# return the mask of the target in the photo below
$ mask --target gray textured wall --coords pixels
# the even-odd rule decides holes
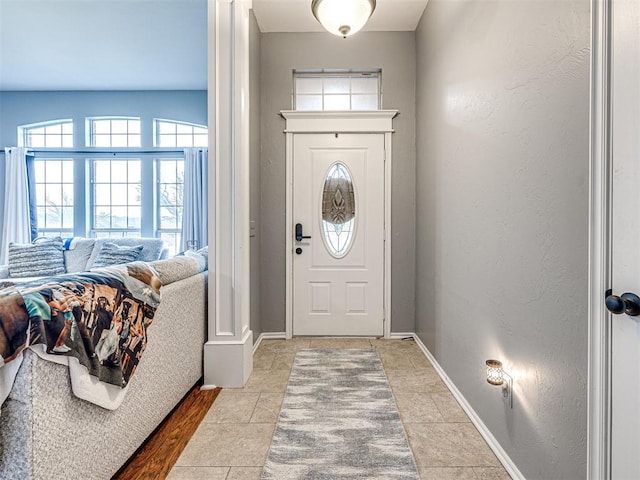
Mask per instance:
[[[527,479],[586,479],[587,375],[587,311],[589,108],[589,0],[553,2],[496,0],[491,2],[430,0],[416,32],[417,68],[417,240],[416,325],[418,334]],[[493,357],[502,360],[515,382],[514,409],[506,408],[499,391],[485,383],[484,360]]]
[[[262,143],[261,172],[262,200],[261,204],[262,312],[262,331],[284,332],[285,327],[285,150],[284,121],[278,115],[278,111],[292,108],[292,69],[328,68],[382,68],[383,90],[383,107],[401,110],[394,122],[392,200],[392,294],[393,310],[392,331],[400,332],[413,331],[415,322],[414,296],[415,272],[415,39],[414,32],[397,32],[375,33],[363,32],[346,40],[326,33],[263,33],[262,41],[261,139]]]
[[[255,236],[250,238],[250,259],[251,279],[250,284],[251,288],[250,301],[250,326],[253,332],[254,342],[262,332],[260,304],[260,193],[260,74],[260,56],[261,34],[253,10],[250,14],[250,36],[249,40],[250,56],[250,62],[249,66],[250,72],[250,219],[255,222]]]

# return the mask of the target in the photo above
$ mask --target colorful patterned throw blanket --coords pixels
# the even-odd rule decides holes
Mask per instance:
[[[147,343],[147,329],[151,323],[160,300],[160,281],[154,269],[143,261],[80,273],[63,275],[36,281],[8,286],[0,290],[0,403],[4,401],[10,390],[25,348],[31,347],[42,357],[70,366],[72,385],[74,384],[74,371],[95,377],[89,383],[98,381],[117,386],[118,390],[125,388],[136,369]],[[74,385],[75,394],[111,409],[109,402],[102,403],[78,394]],[[76,382],[86,388],[88,379]],[[71,368],[78,363],[87,369]],[[113,398],[113,389],[104,392]],[[58,360],[52,356],[68,358]]]

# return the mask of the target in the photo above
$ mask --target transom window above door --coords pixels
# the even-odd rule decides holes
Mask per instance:
[[[329,71],[325,70],[313,71],[294,70],[293,77],[294,90],[293,95],[294,110],[320,111],[378,110],[382,108],[381,95],[381,69],[366,71]]]

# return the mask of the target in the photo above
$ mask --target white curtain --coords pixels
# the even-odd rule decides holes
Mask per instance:
[[[8,264],[8,247],[10,242],[21,243],[31,243],[30,211],[27,169],[27,149],[22,147],[7,147],[5,151],[5,183],[4,218],[0,246],[0,264]]]
[[[208,244],[208,150],[204,148],[185,148],[184,153],[185,158],[184,167],[183,214],[181,238],[181,250],[187,250],[193,248],[202,248]]]

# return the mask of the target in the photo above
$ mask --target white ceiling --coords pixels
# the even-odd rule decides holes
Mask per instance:
[[[0,90],[203,90],[207,88],[207,0],[0,0]],[[254,10],[261,32],[323,32],[311,11],[311,0],[253,0]],[[428,0],[378,0],[376,9],[364,31],[411,31],[415,29]]]
[[[311,0],[253,0],[253,7],[261,32],[320,32],[324,31],[311,12]],[[377,0],[376,10],[362,31],[415,31],[428,0]]]
[[[207,86],[207,0],[0,0],[0,90],[205,90]]]

